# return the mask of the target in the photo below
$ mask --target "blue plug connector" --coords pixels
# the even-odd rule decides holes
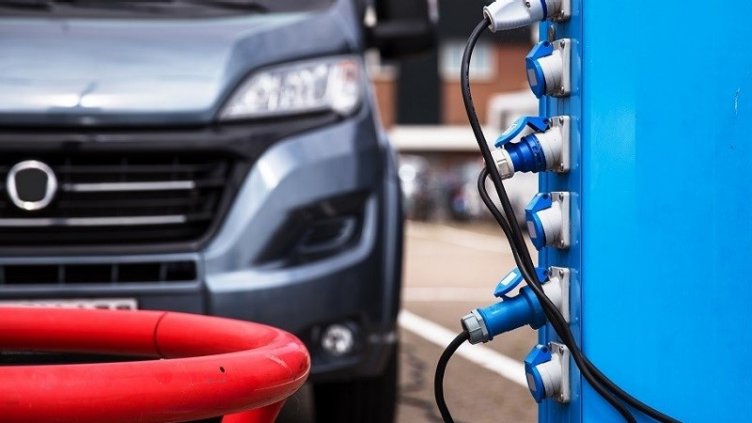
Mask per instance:
[[[517,296],[509,297],[507,294],[520,284],[523,278],[519,270],[515,269],[500,282],[495,291],[494,295],[502,299],[502,301],[483,308],[478,308],[462,318],[463,328],[468,331],[470,344],[475,344],[492,340],[494,336],[516,329],[525,325],[530,325],[535,330],[545,325],[547,319],[541,305],[534,292],[528,287],[522,288]],[[544,269],[537,268],[538,279],[543,283],[544,292],[558,308],[562,309],[564,295],[563,294],[562,280],[558,278],[551,280]]]
[[[523,137],[519,142],[505,145],[505,150],[509,155],[513,165],[515,172],[541,172],[547,170],[547,160],[540,141],[534,134]]]
[[[495,162],[502,179],[511,178],[515,172],[537,172],[550,171],[563,172],[569,169],[569,119],[565,117],[558,117],[551,119],[527,116],[519,119],[506,131],[498,138],[495,144],[496,148],[492,153]]]

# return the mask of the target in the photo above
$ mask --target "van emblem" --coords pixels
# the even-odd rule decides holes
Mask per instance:
[[[48,206],[55,197],[58,187],[57,179],[51,168],[46,164],[42,162],[34,160],[30,160],[17,163],[10,170],[7,177],[6,186],[9,197],[15,206],[21,209],[29,211],[34,211],[43,209]]]

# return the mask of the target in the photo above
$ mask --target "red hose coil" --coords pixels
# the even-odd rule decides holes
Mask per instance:
[[[0,350],[10,350],[104,354],[165,359],[114,363],[0,367],[0,422],[176,422],[224,416],[224,422],[268,422],[274,420],[284,401],[303,385],[310,369],[310,358],[302,342],[289,333],[264,325],[227,319],[170,312],[22,308],[0,307]]]

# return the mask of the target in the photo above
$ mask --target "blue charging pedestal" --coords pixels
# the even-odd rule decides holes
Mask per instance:
[[[570,267],[572,329],[588,357],[616,383],[649,405],[685,422],[736,422],[752,420],[752,370],[743,364],[752,352],[752,332],[746,324],[752,308],[752,284],[747,281],[745,266],[752,257],[752,59],[749,39],[752,2],[711,2],[700,0],[626,1],[572,0],[572,18],[566,22],[541,25],[542,39],[572,38],[572,95],[561,98],[544,97],[541,103],[542,116],[572,116],[572,170],[566,174],[546,174],[541,177],[541,192],[571,191],[572,247],[563,250],[544,248],[540,257],[543,266]],[[546,399],[540,406],[540,422],[617,422],[622,420],[599,395],[587,386],[575,366],[571,366],[571,402],[565,405]],[[542,345],[557,338],[548,326],[539,332]],[[642,415],[638,421],[651,421]]]

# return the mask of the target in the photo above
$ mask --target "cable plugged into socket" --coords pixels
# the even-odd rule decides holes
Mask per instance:
[[[526,325],[537,330],[548,322],[543,308],[533,290],[528,287],[523,287],[516,296],[508,296],[524,279],[519,269],[515,268],[499,282],[493,295],[503,300],[484,308],[477,308],[462,318],[461,322],[464,329],[468,331],[470,344],[492,341],[493,337]],[[538,278],[543,284],[543,292],[560,311],[568,323],[569,319],[569,269],[552,267],[547,271],[537,267]]]
[[[498,0],[484,8],[484,14],[489,22],[489,29],[493,32],[518,28],[548,19],[559,21],[565,20],[571,18],[571,0]]]
[[[560,173],[569,172],[571,165],[570,148],[571,131],[570,118],[566,116],[557,116],[549,119],[527,116],[519,119],[497,139],[495,146],[498,148],[491,152],[502,179],[509,179],[517,172],[537,172],[550,171]]]

